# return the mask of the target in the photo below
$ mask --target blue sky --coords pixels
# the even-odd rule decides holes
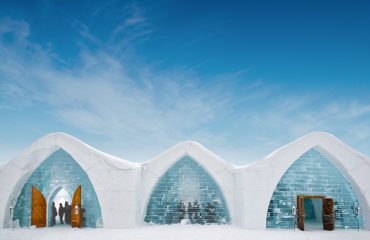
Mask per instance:
[[[232,163],[245,164],[262,158],[277,148],[312,131],[328,131],[359,151],[370,156],[370,1],[364,1],[122,1],[3,1],[0,5],[0,164],[8,161],[38,138],[48,133],[58,131],[66,132],[99,149],[132,161],[146,161],[182,140],[196,140]]]

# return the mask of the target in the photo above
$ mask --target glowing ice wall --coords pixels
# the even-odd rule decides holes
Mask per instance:
[[[31,220],[31,190],[32,186],[37,187],[42,193],[48,204],[48,222],[50,225],[50,206],[57,192],[63,187],[68,192],[70,196],[73,196],[74,192],[79,185],[82,185],[82,208],[85,209],[85,225],[88,227],[96,227],[97,220],[101,225],[101,211],[97,196],[88,176],[84,170],[80,166],[69,154],[62,149],[59,149],[42,162],[34,171],[25,183],[16,203],[14,215],[14,220],[19,219],[20,226],[25,227],[30,226]]]
[[[363,219],[361,214],[357,219],[355,216],[353,206],[358,204],[357,197],[350,184],[335,166],[319,152],[315,149],[311,149],[304,154],[291,165],[282,177],[274,190],[268,209],[266,221],[267,228],[292,228],[294,223],[291,210],[295,203],[296,195],[309,195],[328,196],[333,197],[334,201],[335,215],[335,228],[357,228],[357,223],[363,228]]]
[[[229,223],[229,215],[226,203],[223,196],[218,186],[214,180],[201,166],[188,156],[185,156],[174,164],[158,181],[151,195],[146,212],[145,221],[149,223],[160,224],[170,224],[179,223],[183,221],[193,224],[210,224],[214,223],[221,224]]]

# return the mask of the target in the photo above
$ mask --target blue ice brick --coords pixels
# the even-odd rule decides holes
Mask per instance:
[[[293,218],[290,224],[282,220],[283,214],[291,211],[291,207],[295,202],[296,195],[316,195],[329,196],[334,198],[335,219],[335,228],[357,228],[358,224],[363,228],[363,217],[361,212],[357,219],[354,215],[353,206],[358,204],[357,197],[350,184],[336,167],[318,151],[314,149],[310,149],[293,163],[284,174],[280,180],[271,198],[266,219],[266,226],[269,228],[288,228],[293,227]]]
[[[149,223],[160,224],[169,224],[178,223],[183,219],[189,219],[191,223],[195,224],[214,223],[230,223],[229,215],[226,203],[218,185],[214,180],[201,166],[187,155],[176,162],[159,180],[154,188],[149,200],[146,211],[145,221]],[[198,217],[195,217],[193,204],[196,200],[200,206],[196,212]],[[181,200],[185,208],[181,211]],[[189,201],[192,204],[190,209],[188,206]],[[211,209],[214,214],[209,214]]]
[[[39,189],[47,201],[48,207],[48,216],[51,216],[51,206],[53,201],[59,190],[63,188],[68,192],[70,196],[73,196],[74,192],[79,185],[82,185],[82,208],[86,209],[86,227],[95,227],[98,219],[101,219],[101,209],[93,186],[87,174],[73,158],[61,148],[52,154],[39,165],[33,172],[24,185],[16,203],[14,214],[14,220],[19,219],[20,227],[28,227],[31,223],[31,193],[32,185]],[[48,222],[50,225],[50,217],[48,217]]]

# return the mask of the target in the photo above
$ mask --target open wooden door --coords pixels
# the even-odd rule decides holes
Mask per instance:
[[[322,212],[323,228],[325,230],[331,231],[334,230],[335,217],[334,210],[334,203],[333,198],[330,198],[326,197],[324,198],[323,199],[323,208]]]
[[[31,226],[33,225],[37,227],[46,227],[46,201],[43,195],[42,194],[36,187],[32,186],[31,205]]]
[[[297,197],[297,226],[300,230],[304,231],[304,220],[305,216],[304,207],[304,197],[298,196]]]
[[[81,186],[82,185],[78,186],[75,192],[72,200],[71,209],[71,221],[72,227],[75,227],[80,228],[81,226]]]

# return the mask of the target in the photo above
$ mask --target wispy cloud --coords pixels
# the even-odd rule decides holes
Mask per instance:
[[[180,67],[169,69],[159,69],[154,65],[137,61],[133,55],[118,55],[111,48],[118,47],[110,42],[105,43],[93,35],[87,26],[79,22],[75,25],[81,37],[97,46],[93,51],[85,46],[81,45],[78,64],[70,68],[60,67],[58,55],[27,38],[31,33],[29,25],[23,21],[5,19],[0,22],[0,88],[1,108],[26,108],[30,105],[47,107],[52,118],[75,128],[110,139],[104,144],[107,150],[133,160],[144,160],[182,140],[193,139],[200,141],[227,159],[236,162],[245,162],[263,157],[276,148],[311,131],[323,130],[332,132],[354,144],[369,144],[370,131],[368,123],[370,118],[370,104],[356,99],[325,100],[325,94],[309,94],[297,96],[281,94],[282,89],[273,84],[267,84],[261,80],[247,80],[245,76],[248,69],[211,77],[204,78],[192,68]],[[133,8],[133,12],[112,33],[112,40],[127,29],[144,23],[146,19],[141,10]],[[131,47],[129,41],[123,41],[126,47]]]
[[[348,144],[368,154],[367,149],[370,143],[369,141],[370,135],[369,129],[370,111],[369,113],[370,102],[365,102],[358,99],[346,99],[328,100],[321,94],[312,93],[300,96],[287,96],[279,97],[274,94],[267,100],[258,104],[258,110],[245,111],[237,121],[239,125],[245,124],[246,126],[239,129],[239,134],[245,134],[246,147],[236,145],[239,149],[239,154],[243,152],[256,160],[261,158],[279,147],[304,135],[314,131],[324,131],[332,133],[340,138]]]
[[[92,14],[92,16],[95,16],[99,14],[106,9],[111,6],[115,4],[119,0],[106,0],[108,1],[104,1],[104,3],[97,6],[96,7]]]
[[[123,11],[121,23],[113,29],[110,38],[109,44],[113,45],[122,44],[126,44],[130,41],[136,40],[136,42],[139,38],[143,38],[152,33],[152,30],[148,28],[147,19],[144,15],[143,9],[134,4],[125,6]]]
[[[97,46],[101,46],[102,44],[102,42],[92,34],[91,34],[88,26],[80,21],[76,19],[72,19],[74,20],[71,20],[71,24],[78,33],[80,36],[82,38]]]
[[[19,101],[48,106],[55,118],[60,119],[66,123],[89,132],[108,136],[118,141],[135,142],[149,146],[154,143],[167,147],[181,140],[195,136],[209,139],[216,138],[212,132],[206,130],[205,125],[221,115],[226,107],[230,105],[225,87],[221,85],[203,86],[192,71],[188,71],[184,69],[160,70],[154,69],[149,65],[136,65],[124,64],[130,60],[123,61],[103,49],[90,51],[85,48],[81,48],[81,63],[77,68],[65,69],[55,66],[53,53],[32,42],[28,44],[14,42],[10,44],[0,43],[0,54],[7,57],[0,59],[1,71],[1,90],[4,105],[18,105]],[[16,36],[25,38],[18,33],[16,28],[11,31]],[[131,76],[128,72],[135,72],[135,77]]]
[[[6,18],[1,20],[0,25],[0,33],[3,38],[5,34],[6,35],[9,34],[8,37],[12,37],[11,41],[12,40],[17,41],[21,41],[28,37],[30,33],[29,26],[25,21],[14,21],[14,20],[10,18]]]

